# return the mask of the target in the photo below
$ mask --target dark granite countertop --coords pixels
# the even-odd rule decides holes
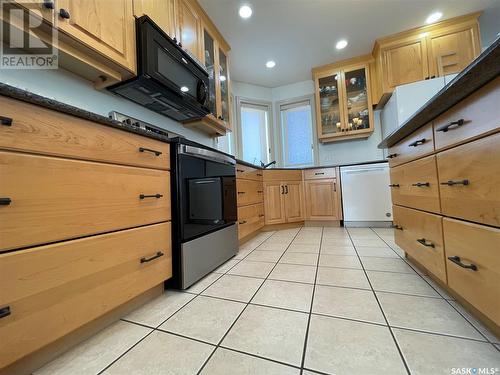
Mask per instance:
[[[52,110],[81,118],[107,126],[130,132],[165,142],[170,142],[169,138],[163,135],[154,133],[129,125],[123,123],[101,115],[91,112],[48,98],[2,83],[0,83],[0,95],[8,97],[44,107]]]
[[[387,148],[392,146],[421,127],[425,125],[486,84],[497,77],[500,73],[500,38],[497,38],[494,43],[484,51],[450,82],[444,87],[434,96],[425,103],[418,111],[403,124],[384,139],[378,146],[380,148]]]
[[[284,168],[280,167],[276,168],[269,168],[266,170],[304,170],[322,168],[328,168],[341,167],[361,165],[370,164],[383,163],[388,161],[386,160],[374,160],[372,161],[358,162],[338,164],[328,165],[321,165],[309,167],[295,168],[289,167],[291,168]],[[262,170],[263,168],[257,165],[238,159],[236,159],[237,163],[243,165],[254,168]]]

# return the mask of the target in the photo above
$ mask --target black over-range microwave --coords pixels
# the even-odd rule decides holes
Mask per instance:
[[[201,118],[208,114],[209,110],[206,106],[208,98],[208,73],[200,64],[185,51],[181,47],[176,41],[172,39],[164,32],[147,16],[142,16],[136,20],[137,50],[137,65],[138,75],[131,79],[109,87],[109,90],[154,111],[167,116],[177,121],[183,121]]]

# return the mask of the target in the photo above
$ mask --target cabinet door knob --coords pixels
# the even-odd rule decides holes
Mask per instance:
[[[394,229],[401,230],[402,232],[403,228],[403,227],[396,224],[395,224],[391,226],[393,227],[392,228]]]
[[[148,198],[154,198],[158,199],[163,197],[163,195],[162,194],[158,194],[148,195],[140,194],[139,198],[142,200]]]
[[[1,125],[6,126],[11,126],[13,121],[13,119],[8,117],[0,116],[0,121]]]
[[[388,185],[389,187],[393,188],[397,187],[398,188],[401,186],[398,184],[392,184]]]
[[[157,156],[163,155],[162,154],[162,152],[155,150],[142,147],[139,147],[139,151],[142,152],[148,152],[153,153]]]
[[[6,306],[1,308],[0,309],[0,318],[3,318],[8,316],[11,315],[10,306]]]
[[[436,129],[436,132],[441,132],[446,133],[448,130],[457,128],[458,127],[462,126],[465,122],[465,120],[463,119],[459,119],[459,120],[451,122],[440,127]]]
[[[439,183],[442,185],[446,185],[450,186],[457,185],[462,185],[466,186],[470,184],[470,182],[468,179],[464,179],[464,180],[455,181],[451,180],[445,182]]]
[[[59,12],[59,16],[63,19],[70,19],[70,13],[65,9],[61,8]]]
[[[387,158],[390,159],[397,157],[399,155],[396,153],[391,154],[387,155]]]
[[[426,242],[428,241],[424,238],[420,238],[422,239],[417,239],[417,243],[418,242],[424,246],[429,247],[435,248],[435,245],[431,242]]]
[[[447,258],[455,264],[463,268],[470,269],[474,271],[477,271],[477,267],[475,264],[471,264],[473,263],[467,265],[467,264],[462,263],[461,258],[458,256],[452,256]]]
[[[417,140],[413,142],[408,145],[410,147],[416,147],[420,145],[425,143],[426,141],[425,137],[424,139]]]
[[[54,9],[54,2],[50,0],[44,0],[43,5],[44,8],[52,10]]]
[[[155,255],[149,258],[143,257],[140,259],[140,263],[145,263],[150,262],[154,260],[163,256],[164,256],[164,253],[160,251],[158,251]]]
[[[247,223],[247,221],[240,221],[239,224],[242,225]]]
[[[237,194],[245,194],[245,192],[239,192],[241,191],[237,192]]]

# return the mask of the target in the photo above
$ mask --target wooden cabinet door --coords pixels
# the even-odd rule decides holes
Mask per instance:
[[[477,33],[477,29],[471,28],[467,29],[434,36],[430,37],[429,50],[429,65],[432,76],[443,76],[449,74],[457,73],[461,71],[480,53],[479,42]]]
[[[133,72],[136,70],[135,46],[135,32],[132,0],[86,1],[88,0],[58,0],[58,10],[63,9],[67,11],[69,18],[65,19],[59,18],[58,26],[61,31],[70,35],[85,45]]]
[[[201,20],[199,15],[194,7],[189,0],[176,0],[176,7],[177,37],[183,48],[188,51],[196,57],[201,59],[201,51],[202,31]]]
[[[336,179],[325,179],[321,180],[305,181],[305,198],[306,218],[309,220],[339,220],[338,213],[338,203],[337,205],[338,197]]]
[[[279,182],[273,182],[264,182],[264,198],[265,220],[266,225],[272,224],[276,224],[285,223],[286,220],[284,203],[284,186]]]
[[[393,46],[384,48],[382,52],[383,66],[383,88],[384,92],[391,92],[396,86],[422,80],[429,76],[428,62],[427,57],[427,45],[425,37],[417,40],[413,40]]]
[[[174,38],[175,30],[173,4],[173,0],[133,0],[134,10],[134,15],[138,17],[145,15],[149,16],[160,28],[170,36]]]
[[[285,214],[286,222],[295,222],[304,220],[304,215],[303,204],[304,200],[303,185],[302,181],[293,181],[281,183],[284,187],[285,191],[284,197],[285,203]]]

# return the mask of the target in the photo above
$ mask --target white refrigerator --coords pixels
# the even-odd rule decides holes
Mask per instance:
[[[348,227],[366,227],[370,226],[379,227],[390,227],[392,224],[392,207],[391,202],[389,168],[388,163],[377,163],[371,164],[341,167],[341,183],[344,225]]]

